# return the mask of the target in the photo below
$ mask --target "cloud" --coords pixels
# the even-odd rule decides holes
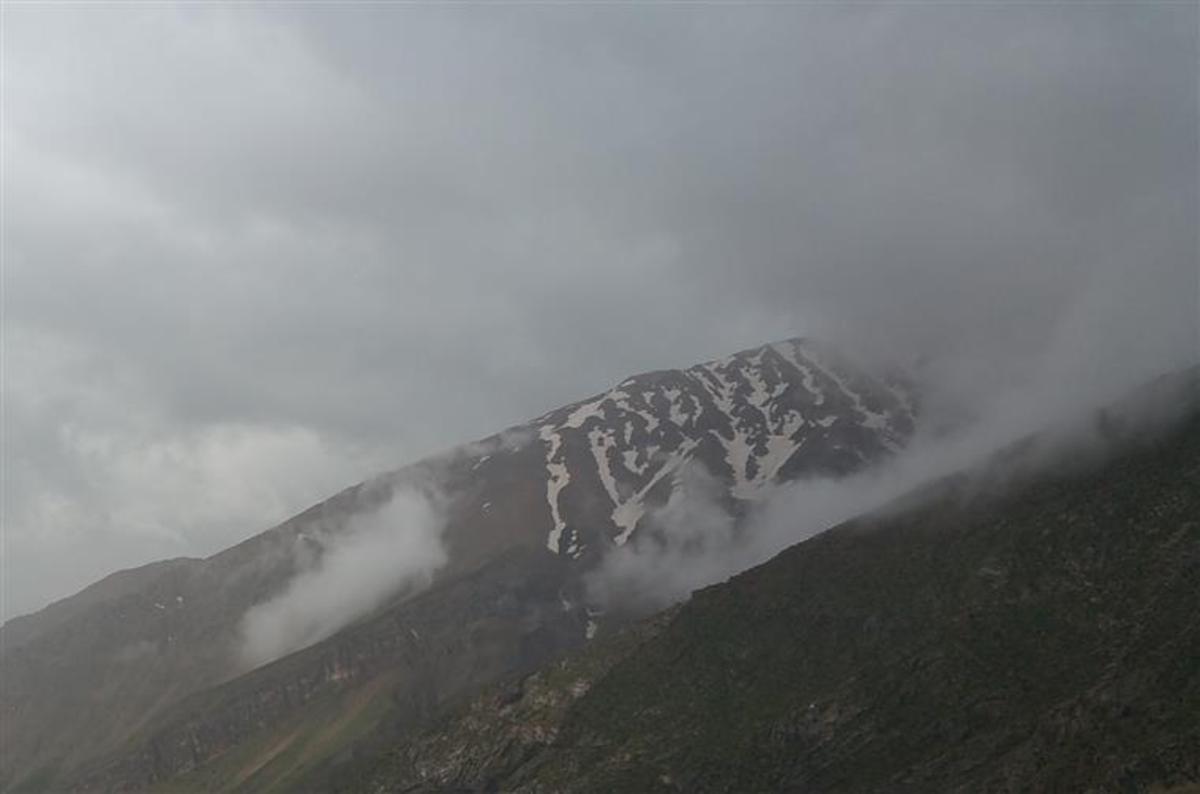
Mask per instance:
[[[972,372],[952,372],[952,359],[925,377],[924,386],[945,400],[958,400],[949,412],[958,418],[954,424],[940,425],[936,417],[924,417],[913,440],[894,455],[858,473],[843,478],[817,478],[780,485],[766,491],[736,518],[722,484],[694,464],[679,477],[666,505],[651,512],[646,531],[631,544],[612,549],[588,580],[589,598],[604,609],[655,610],[686,599],[694,591],[764,562],[785,549],[852,518],[905,505],[934,492],[923,488],[951,476],[965,477],[964,497],[1001,492],[1015,480],[1048,470],[1060,471],[1102,459],[1123,446],[1153,434],[1200,394],[1196,382],[1181,396],[1173,379],[1183,370],[1197,377],[1200,354],[1184,337],[1169,345],[1155,335],[1180,331],[1174,318],[1162,325],[1154,310],[1161,302],[1138,303],[1145,293],[1137,284],[1101,278],[1064,312],[1049,343],[1024,371],[1024,378],[1003,388],[982,392],[964,387]],[[1157,382],[1166,373],[1170,384]]]
[[[354,460],[380,460],[387,469],[603,390],[634,372],[680,366],[795,333],[812,333],[864,354],[957,374],[956,392],[996,393],[1026,376],[1063,317],[1104,273],[1142,282],[1143,297],[1085,308],[1127,326],[1153,317],[1148,336],[1123,332],[1113,354],[1154,357],[1196,335],[1197,8],[1188,4],[1118,5],[499,7],[388,5],[26,5],[6,7],[3,34],[4,365],[6,381],[26,381],[36,412],[5,402],[6,479],[30,462],[41,474],[31,490],[11,481],[5,493],[63,502],[82,518],[104,513],[109,500],[85,482],[103,478],[101,459],[61,444],[64,428],[123,447],[162,447],[239,427],[305,432],[340,461],[344,486],[364,476]],[[13,603],[27,609],[52,595],[27,589],[63,564],[44,546],[10,546]],[[75,549],[112,567],[143,561],[145,545],[118,543],[78,518]],[[195,523],[179,530],[196,549],[227,539],[227,524]],[[324,479],[284,500],[298,509],[330,493]],[[5,531],[30,537],[43,531],[6,507]],[[40,350],[69,349],[70,366],[42,365]],[[187,503],[200,503],[212,483],[198,478]]]
[[[198,425],[178,424],[163,414],[136,373],[98,361],[84,351],[40,335],[10,335],[5,364],[4,425],[5,480],[3,542],[0,546],[0,619],[15,616],[83,587],[116,569],[177,556],[205,557],[288,518],[315,501],[386,467],[390,461],[368,449],[307,427],[279,422],[222,421]]]
[[[739,568],[738,555],[744,539],[736,530],[735,521],[726,504],[725,486],[698,463],[693,462],[682,467],[676,476],[674,488],[665,504],[649,512],[641,529],[630,544],[613,548],[604,559],[599,570],[588,576],[586,586],[590,600],[609,609],[656,609],[684,599],[695,589],[725,578]]]
[[[437,569],[447,561],[441,537],[445,519],[429,497],[414,490],[401,490],[371,514],[358,516],[336,534],[298,538],[300,556],[312,554],[308,544],[315,544],[319,555],[290,581],[282,593],[249,609],[242,619],[239,659],[249,669],[321,640],[382,604],[386,599],[405,591],[414,592],[428,585]]]

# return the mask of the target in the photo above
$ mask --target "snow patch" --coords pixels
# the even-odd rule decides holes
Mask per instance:
[[[638,455],[638,450],[625,450],[621,453],[624,466],[627,470],[635,474],[640,475],[644,473],[649,465],[649,458],[644,462],[639,465],[637,461]]]
[[[690,417],[690,415],[684,411],[680,404],[679,399],[682,394],[682,390],[673,387],[664,389],[663,393],[667,398],[669,402],[669,418],[672,423],[679,427],[683,427]]]
[[[753,455],[753,448],[748,441],[746,435],[735,428],[733,440],[726,440],[717,433],[725,449],[726,459],[732,470],[734,477],[732,492],[735,497],[746,498],[754,493],[757,489],[754,482],[748,475],[749,461]]]
[[[595,461],[600,480],[611,501],[615,504],[619,503],[621,500],[615,479],[612,474],[610,461],[607,453],[610,446],[616,446],[610,430],[596,428],[588,432],[589,447]]]
[[[580,428],[588,418],[603,418],[603,403],[608,399],[608,395],[605,395],[591,402],[585,403],[575,408],[567,417],[562,426],[576,429]]]
[[[611,515],[615,525],[620,529],[618,537],[627,537],[633,530],[645,511],[637,498],[627,501],[623,499],[612,472],[608,452],[609,448],[616,445],[609,430],[594,429],[588,433],[589,445],[596,463],[600,480],[614,507]]]
[[[623,545],[635,528],[637,524],[644,515],[645,509],[639,498],[636,497],[627,501],[618,503],[612,514],[613,521],[622,530],[614,540],[619,545]]]
[[[757,489],[774,480],[780,469],[792,455],[798,445],[789,436],[772,436],[766,441],[767,451],[763,457],[758,461],[759,475],[755,484]]]
[[[824,374],[832,380],[851,402],[854,409],[862,418],[859,424],[864,427],[874,430],[884,430],[889,428],[890,422],[889,418],[886,414],[873,411],[868,408],[859,393],[851,388],[844,378],[831,363],[815,361],[816,366],[820,368]],[[888,435],[880,436],[886,445],[894,449],[895,445]]]
[[[638,522],[645,512],[644,503],[644,498],[664,477],[677,471],[680,465],[689,458],[700,442],[693,440],[689,440],[680,445],[679,449],[632,498],[618,508],[622,513],[618,526],[626,527],[614,540],[615,545],[622,546],[627,542]],[[616,521],[616,511],[614,511],[614,521]]]
[[[558,460],[561,444],[561,438],[552,425],[543,425],[539,430],[539,437],[549,445],[546,458],[547,480],[547,499],[551,515],[553,526],[547,538],[547,548],[557,554],[559,550],[562,534],[566,526],[559,508],[559,496],[562,490],[570,481],[570,475],[566,465]]]
[[[825,394],[817,385],[815,375],[806,360],[802,360],[798,354],[795,345],[791,342],[783,342],[773,345],[774,349],[800,373],[804,390],[814,396],[814,404],[818,406],[823,405],[826,400]]]

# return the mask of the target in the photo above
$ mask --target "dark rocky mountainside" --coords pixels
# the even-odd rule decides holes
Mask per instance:
[[[794,340],[762,347],[687,369],[656,372],[628,379],[602,395],[555,411],[534,421],[531,427],[546,444],[547,496],[553,522],[546,546],[576,559],[601,554],[608,546],[625,544],[650,505],[664,503],[673,476],[685,462],[696,460],[728,484],[733,499],[752,499],[764,485],[808,476],[848,474],[899,448],[913,432],[914,411],[910,392],[895,381],[884,382],[868,376],[825,346],[810,340]]]
[[[911,391],[896,380],[871,376],[816,342],[794,340],[753,349],[685,370],[669,370],[633,377],[608,392],[349,489],[272,529],[207,559],[180,559],[119,573],[34,615],[11,620],[0,629],[0,729],[3,733],[0,790],[39,790],[74,785],[135,790],[194,768],[242,743],[314,715],[337,712],[357,726],[347,736],[367,733],[380,715],[364,706],[368,692],[385,692],[419,716],[498,676],[531,670],[597,631],[580,579],[611,546],[624,544],[642,528],[644,515],[665,501],[682,466],[696,460],[727,485],[730,503],[751,499],[768,483],[814,474],[844,474],[869,465],[903,444],[914,429]],[[281,593],[297,575],[318,565],[330,542],[405,488],[437,493],[444,503],[446,560],[424,593],[403,593],[332,637],[249,673],[237,656],[241,622],[248,609]],[[286,779],[315,759],[337,752],[344,742],[282,737],[266,765]]]
[[[1097,417],[1098,432],[1123,444],[1120,455],[1045,476],[1008,478],[1002,493],[979,487],[1020,466],[1020,444],[985,470],[938,483],[888,510],[850,522],[796,546],[758,567],[698,593],[685,605],[620,634],[603,638],[543,671],[486,692],[373,758],[345,764],[333,777],[346,792],[503,791],[548,792],[855,791],[870,792],[1195,791],[1200,777],[1200,376],[1194,371],[1155,385],[1154,399],[1184,415],[1168,432],[1150,435],[1106,411]]]

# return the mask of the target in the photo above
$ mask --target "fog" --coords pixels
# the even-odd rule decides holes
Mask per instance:
[[[35,609],[113,571],[169,556],[205,556],[260,531],[352,483],[597,392],[636,372],[687,365],[776,339],[809,333],[868,361],[896,362],[920,378],[927,410],[939,426],[1024,427],[1188,357],[1197,343],[1197,7],[1192,3],[703,5],[134,4],[5,4],[0,112],[3,418],[0,619]]]
[[[683,472],[667,503],[649,514],[649,532],[610,552],[588,582],[590,596],[600,607],[647,611],[685,600],[696,589],[722,581],[840,523],[940,493],[924,487],[950,476],[964,478],[964,498],[997,495],[1033,476],[1067,472],[1123,451],[1126,446],[1163,429],[1184,409],[1179,400],[1200,394],[1187,379],[1200,363],[1200,350],[1188,339],[1196,320],[1186,315],[1163,314],[1150,294],[1156,288],[1135,277],[1124,282],[1114,275],[1089,284],[1067,308],[1046,345],[1009,384],[983,391],[972,387],[973,368],[949,358],[933,361],[916,387],[927,403],[912,440],[894,455],[849,477],[809,479],[769,488],[753,502],[745,519],[738,521],[730,511],[723,483],[695,465]],[[1177,384],[1171,379],[1185,370],[1193,371]],[[1098,421],[1099,411],[1106,411],[1107,421]]]
[[[405,489],[395,492],[390,500],[366,515],[357,515],[335,533],[316,531],[313,535],[300,537],[295,552],[300,570],[279,595],[250,608],[241,620],[238,660],[245,668],[252,668],[323,639],[382,604],[389,597],[414,593],[428,585],[436,571],[447,561],[441,537],[445,519],[433,499],[417,490]]]

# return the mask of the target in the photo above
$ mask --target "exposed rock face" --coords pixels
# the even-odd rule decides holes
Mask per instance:
[[[405,673],[387,686],[436,688],[435,703],[583,642],[589,630],[579,577],[611,547],[626,543],[641,528],[646,511],[665,501],[683,464],[697,461],[728,486],[730,500],[751,499],[767,483],[814,474],[844,474],[866,466],[902,445],[913,429],[913,398],[903,386],[866,374],[816,342],[793,340],[746,351],[708,364],[635,376],[606,393],[347,490],[267,532],[205,560],[177,560],[115,575],[71,598],[0,628],[0,718],[5,746],[0,787],[65,781],[143,737],[120,774],[98,773],[105,786],[139,785],[189,769],[254,731],[279,722],[333,688],[340,693],[429,665],[432,674]],[[429,489],[445,498],[447,562],[423,597],[390,605],[362,625],[215,690],[210,688],[245,672],[238,663],[239,624],[247,609],[281,592],[356,516],[370,512],[403,487]],[[502,603],[515,582],[525,582],[521,618],[489,623],[492,640],[457,646],[471,613],[458,588],[481,587]],[[445,622],[424,630],[465,656],[470,674],[453,674],[406,646],[411,609]],[[536,653],[513,650],[526,636],[538,636]]]

